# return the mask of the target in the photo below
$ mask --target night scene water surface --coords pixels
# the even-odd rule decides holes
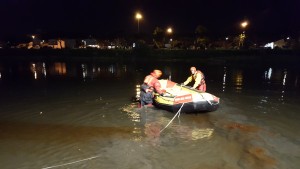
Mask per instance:
[[[156,65],[150,65],[146,63],[136,64],[107,63],[97,62],[44,62],[0,62],[0,161],[2,169],[32,169],[95,168],[130,169],[134,168],[147,169],[213,169],[217,168],[232,169],[298,169],[300,165],[300,142],[299,69],[286,67],[274,66],[258,67],[233,65],[192,63],[184,64],[177,62],[161,62]],[[177,118],[164,130],[160,132],[170,121],[173,117],[174,113],[154,108],[137,108],[137,103],[131,101],[136,94],[136,85],[141,84],[144,77],[150,73],[153,68],[160,68],[163,72],[163,79],[170,78],[176,82],[181,83],[189,76],[189,66],[195,66],[205,73],[207,84],[207,91],[221,98],[219,110],[207,113],[182,114]]]

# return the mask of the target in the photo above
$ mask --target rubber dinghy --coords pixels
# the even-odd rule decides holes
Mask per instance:
[[[159,80],[160,84],[161,84],[161,88],[166,90],[166,93],[162,96],[158,94],[155,94],[154,101],[155,106],[162,109],[173,112],[177,112],[181,107],[181,112],[186,113],[209,112],[217,110],[219,106],[219,101],[221,100],[217,97],[209,93],[203,92],[200,91],[187,86],[182,86],[176,83],[169,80]]]

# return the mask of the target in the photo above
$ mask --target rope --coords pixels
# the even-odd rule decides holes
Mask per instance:
[[[84,159],[76,161],[63,164],[53,166],[42,168],[43,169],[48,169],[55,168],[68,165],[81,162],[84,161],[90,160],[96,158],[100,157],[100,155],[99,155],[97,156],[96,156]]]
[[[197,92],[201,95],[203,99],[207,101],[210,105],[215,105],[219,104],[219,102],[215,104],[214,104],[209,100],[204,97],[203,94],[198,91],[199,90],[193,89],[184,85],[180,85],[181,89],[183,88],[181,87],[185,87],[191,90],[193,90]]]
[[[160,129],[160,133],[163,131],[170,125],[177,115],[178,115],[178,119],[179,118],[181,110],[184,104],[185,103],[183,103],[178,111],[174,116],[165,127],[161,130]]]
[[[209,101],[211,100],[209,100],[204,97],[203,98],[211,105],[213,104]]]
[[[220,103],[218,102],[215,104],[211,103],[211,101],[207,99],[200,93],[203,99],[207,101],[210,105],[216,105]]]

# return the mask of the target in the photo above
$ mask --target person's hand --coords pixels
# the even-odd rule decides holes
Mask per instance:
[[[153,89],[149,88],[150,89],[146,89],[146,92],[153,92]]]
[[[162,89],[162,93],[166,93],[166,90],[164,89]]]

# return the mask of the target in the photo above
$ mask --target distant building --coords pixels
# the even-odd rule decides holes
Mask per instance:
[[[15,47],[18,48],[27,48],[28,46],[28,44],[26,43],[22,43],[20,44],[19,44]]]
[[[284,39],[280,39],[280,40],[274,42],[274,46],[276,47],[283,48],[287,45],[287,43]]]
[[[167,48],[171,48],[171,44],[169,43],[167,43],[163,45],[165,46],[163,47]]]
[[[82,42],[81,48],[100,48],[99,44],[98,44],[96,39],[83,39]]]
[[[36,44],[32,43],[34,42],[29,42],[27,48],[28,49],[40,49],[40,45]]]
[[[65,39],[65,48],[71,49],[75,49],[76,47],[76,40],[74,39]]]
[[[20,44],[15,47],[20,48],[27,47],[27,49],[40,49],[42,44],[42,40],[38,39],[40,38],[34,37],[31,42],[30,41],[27,45],[21,44]]]
[[[277,48],[281,48],[281,49],[286,47],[287,46],[287,42],[283,39],[281,39],[274,42],[271,42],[264,45],[265,48],[271,48],[272,49]]]
[[[48,47],[55,49],[63,49],[67,46],[65,46],[65,41],[64,40],[54,39],[50,39],[48,42]]]

